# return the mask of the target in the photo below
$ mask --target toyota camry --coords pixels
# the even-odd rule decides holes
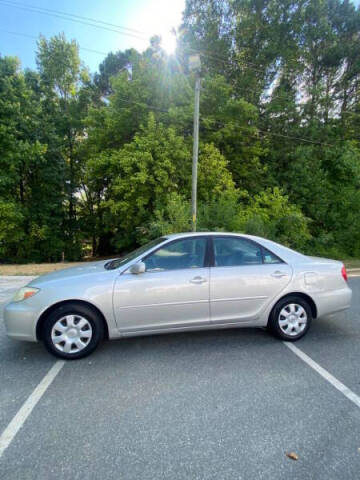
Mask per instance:
[[[265,327],[278,338],[288,341],[298,340],[306,334],[314,319],[345,310],[350,306],[352,293],[347,283],[345,266],[339,261],[307,256],[268,240],[253,236],[230,233],[201,233],[167,234],[120,258],[92,263],[40,276],[18,291],[5,309],[5,323],[8,335],[16,340],[41,341],[52,354],[65,359],[77,359],[92,353],[102,340],[133,336],[205,329],[248,327]]]

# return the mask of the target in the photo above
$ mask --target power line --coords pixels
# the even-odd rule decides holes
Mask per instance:
[[[25,33],[12,31],[1,28],[0,27],[0,31],[14,35],[21,36],[26,38],[30,38],[36,40],[38,40],[38,37],[28,34]],[[98,54],[103,56],[104,55],[106,56],[108,53],[92,49],[84,47],[79,46],[79,49],[90,52]]]
[[[257,132],[266,135],[276,136],[279,137],[312,144],[321,146],[332,147],[336,147],[336,145],[312,140],[306,138],[277,133],[263,130],[260,129],[254,125],[253,127],[256,128]],[[126,103],[131,104],[152,110],[158,111],[164,113],[169,114],[169,111],[155,106],[126,99],[122,97],[116,96],[117,99]],[[218,123],[218,125],[213,127],[204,126],[202,123],[202,127],[208,130],[218,131],[219,127],[224,127],[224,124]],[[232,122],[236,127],[242,130],[248,130],[250,126],[239,125],[235,123],[237,122]],[[255,133],[254,134],[247,132],[249,136],[259,138]],[[170,109],[173,105],[169,106]]]
[[[137,35],[136,38],[141,34],[142,39],[146,39],[152,34],[143,31],[127,27],[86,16],[68,13],[63,11],[25,4],[11,0],[0,0],[0,3],[7,6],[23,9],[27,11],[33,11],[36,13],[41,13],[53,16],[59,16],[62,18],[77,21],[74,19],[83,20],[87,22],[91,22],[91,26],[101,28],[98,24],[102,25],[104,29],[108,30],[108,27],[114,27],[109,30],[112,32],[127,34],[124,32],[129,32]],[[204,56],[225,62],[230,63],[232,62],[230,60],[216,54],[204,51],[199,52]],[[259,66],[250,62],[246,62],[246,65],[251,65],[255,67]],[[198,52],[199,50],[188,48],[188,51]]]
[[[237,61],[232,59],[226,58],[220,55],[207,52],[207,51],[185,47],[189,52],[198,53],[202,56],[206,58],[207,57],[211,59],[219,62],[228,64],[232,66],[236,65]],[[265,73],[269,67],[263,66],[261,70],[256,64],[247,61],[239,65],[242,66],[246,66],[250,70],[261,73]],[[360,113],[347,111],[341,111],[340,115],[344,114],[348,114],[358,116],[360,116]],[[285,93],[280,95],[276,95],[276,98],[286,98],[287,96]],[[258,91],[254,89],[248,89],[247,87],[247,91],[258,94]],[[266,96],[271,96],[270,94]]]
[[[239,61],[223,57],[217,54],[212,53],[203,50],[185,47],[187,51],[194,53],[199,53],[200,55],[222,63],[226,63],[232,66],[233,66]],[[255,64],[250,62],[248,62],[240,64],[240,66],[245,66],[250,67],[251,70],[256,71],[260,73],[265,73],[265,72],[268,67],[263,67],[262,69],[258,68],[259,66]]]
[[[314,141],[309,139],[293,136],[291,136],[283,134],[271,132],[258,129],[259,132],[264,134],[268,134],[274,136],[290,139],[313,144],[323,146],[332,147],[336,147],[335,145],[317,141]]]
[[[235,63],[234,61],[227,59],[223,57],[199,50],[193,49],[186,49],[191,52],[198,53],[202,56],[210,58],[214,60],[219,61],[223,63],[227,63],[230,65],[234,65]],[[250,70],[257,71],[255,72],[265,73],[267,67],[264,67],[264,70],[256,69],[251,66],[256,64],[247,63],[243,63],[243,64],[239,66],[246,66]],[[360,113],[347,111],[343,111],[338,115],[346,114],[360,117]],[[280,99],[289,98],[285,93],[282,94],[276,94],[273,98]],[[252,93],[259,94],[258,90],[246,88],[246,91]],[[262,91],[259,96],[272,97],[272,95],[267,95]],[[296,103],[296,106],[301,106],[301,103]],[[330,117],[333,118],[335,117]]]
[[[169,113],[168,110],[162,109],[158,107],[144,103],[134,101],[126,99],[122,97],[116,96],[116,99],[126,103],[131,104],[152,110],[158,111],[164,113]]]
[[[26,5],[19,2],[15,2],[11,0],[0,0],[0,4],[7,6],[23,9],[24,10],[47,15],[84,24],[116,33],[131,36],[138,39],[144,40],[148,38],[150,34],[142,31],[126,27],[116,24],[80,15],[67,13],[62,11],[30,5]],[[214,53],[188,47],[186,51],[199,53],[203,56],[219,62],[231,65],[239,64],[237,59],[233,60]],[[269,67],[262,66],[262,69],[258,68],[257,64],[248,61],[240,63],[240,67],[245,67],[256,72],[264,74]],[[105,52],[100,52],[89,48],[81,47],[82,50],[107,55]],[[341,113],[357,116],[360,116],[358,113],[345,111]],[[250,89],[246,91],[258,94],[258,90]],[[26,35],[15,32],[7,32],[24,36]],[[285,98],[285,95],[278,95],[277,98]]]
[[[90,23],[77,20],[83,18],[90,21],[105,25],[111,25],[119,29],[123,29],[135,31],[141,33],[140,31],[123,27],[87,17],[77,15],[69,14],[55,10],[47,9],[40,7],[28,6],[8,0],[0,0],[0,4],[38,13],[42,13],[46,15],[58,17],[63,19],[67,19],[72,21],[85,24],[98,28],[111,31],[125,35],[134,36],[134,34],[122,32],[118,30],[110,29],[104,26],[97,25],[94,23]],[[203,56],[233,65],[234,62],[221,56],[204,51],[199,51],[188,47],[188,51],[198,52]],[[272,135],[315,144],[329,146],[334,146],[332,145],[323,143],[297,137],[293,137],[280,134],[276,134],[271,132],[258,130],[259,132]],[[132,102],[125,99],[121,100],[151,109],[166,113],[168,112],[157,107],[137,102]],[[28,34],[0,29],[4,32],[38,40],[37,37]],[[84,47],[78,47],[82,50],[103,55],[107,55],[108,53]],[[345,111],[346,114],[359,115],[358,113]],[[260,72],[265,73],[265,70],[256,69]],[[250,63],[246,65],[255,65]],[[255,92],[253,89],[249,91]],[[256,70],[252,67],[250,69]],[[137,35],[136,38],[140,38]],[[279,99],[282,96],[278,96]]]
[[[292,136],[265,131],[259,129],[255,126],[258,132],[261,133],[290,139],[309,143],[313,144],[326,146],[335,147],[335,145],[319,142],[299,137]],[[151,110],[157,111],[163,113],[169,113],[168,110],[163,109],[152,105],[127,99],[117,96],[117,99],[125,103],[142,107]],[[37,40],[37,37],[30,35],[22,33],[9,31],[0,28],[0,30],[9,33]],[[89,49],[82,47],[78,47],[85,50],[100,54],[105,54],[104,52],[100,52],[95,50]],[[247,129],[249,127],[241,126],[234,124],[240,129]],[[248,132],[248,136],[257,136]],[[207,127],[203,127],[208,130],[212,129],[211,127]],[[218,126],[223,127],[223,124],[219,124]]]
[[[18,2],[14,2],[11,0],[0,0],[0,4],[10,7],[17,8],[35,13],[38,13],[86,25],[112,32],[133,37],[138,39],[145,40],[149,38],[150,34],[139,30],[132,29],[115,24],[79,15],[71,14],[57,10],[50,9],[31,5],[26,5]],[[233,65],[234,62],[218,55],[205,51],[201,51],[190,48],[186,48],[190,52],[199,52],[202,56]],[[255,67],[256,65],[249,62],[245,63],[242,65]],[[264,70],[257,69],[257,72],[264,73]]]
[[[15,7],[20,7],[31,8],[42,11],[50,13],[54,13],[70,17],[87,20],[88,21],[101,24],[107,26],[113,27],[130,32],[138,34],[150,35],[151,34],[138,30],[122,26],[108,22],[81,15],[76,14],[72,14],[58,10],[25,4],[11,0],[1,0],[1,3],[5,3],[10,4]]]
[[[254,125],[253,127],[256,128],[257,132],[266,135],[275,136],[279,137],[312,144],[329,147],[336,147],[336,145],[312,140],[305,138],[294,136],[267,131],[260,129]],[[209,130],[218,131],[220,126],[220,128],[225,127],[225,125],[219,122],[216,126],[212,127],[208,127],[203,125],[205,129]],[[248,130],[250,126],[239,125],[234,122],[231,123],[241,130]],[[251,133],[247,132],[249,136],[259,138],[255,133]]]
[[[16,8],[31,12],[71,21],[77,23],[87,25],[99,29],[128,36],[142,40],[148,40],[150,34],[136,29],[132,29],[108,22],[80,15],[71,14],[57,10],[34,6],[32,5],[27,5],[9,0],[0,0],[0,4],[4,5],[4,6]],[[190,52],[199,52],[202,56],[207,57],[220,62],[234,65],[234,61],[225,58],[209,52],[196,50],[192,48],[186,48]],[[265,73],[266,69],[261,71],[256,65],[249,62],[245,62],[240,66],[246,66],[261,73]]]
[[[74,18],[69,14],[63,14],[51,13],[44,10],[40,10],[40,7],[27,6],[23,6],[19,4],[14,4],[7,0],[0,0],[0,4],[5,6],[18,8],[23,10],[41,14],[58,18],[71,21],[77,23],[94,27],[95,28],[104,30],[128,36],[142,40],[146,40],[146,37],[136,34],[123,31],[119,29],[121,27],[113,28],[104,26],[106,25],[101,25],[94,22],[87,21]]]
[[[0,31],[2,31],[6,33],[27,38],[32,38],[30,39],[38,40],[38,37],[28,34],[21,32],[17,32],[4,29],[0,27]],[[79,46],[79,49],[85,51],[98,54],[107,56],[109,52],[105,52],[93,49],[86,47]],[[338,115],[345,114],[356,116],[360,116],[360,114],[356,112],[344,111],[340,113]],[[288,98],[289,97],[285,94],[277,94],[276,99]],[[257,93],[259,92],[254,89],[247,89],[247,92]],[[265,95],[269,97],[272,95]],[[2,0],[0,0],[1,4]],[[302,104],[297,104],[300,105]]]

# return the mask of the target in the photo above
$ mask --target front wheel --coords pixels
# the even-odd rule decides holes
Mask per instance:
[[[85,357],[94,351],[103,338],[104,334],[104,328],[102,320],[94,310],[87,306],[73,303],[70,303],[60,306],[48,316],[43,325],[42,336],[45,345],[49,352],[58,357],[65,359],[77,359]]]
[[[281,300],[276,304],[271,313],[268,324],[269,331],[282,340],[291,341],[295,341],[303,337],[307,332],[310,327],[312,320],[312,313],[309,304],[302,298],[294,295]]]

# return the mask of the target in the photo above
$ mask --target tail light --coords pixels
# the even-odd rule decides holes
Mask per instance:
[[[344,265],[343,264],[341,272],[342,276],[347,283],[348,279],[348,278],[346,269]]]

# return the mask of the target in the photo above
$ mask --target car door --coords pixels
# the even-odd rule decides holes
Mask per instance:
[[[257,243],[243,237],[231,236],[216,236],[212,239],[213,249],[213,263],[210,274],[210,303],[211,321],[219,323],[248,322],[254,321],[269,302],[281,292],[291,280],[292,271],[291,267],[269,251]]]
[[[113,300],[116,319],[119,329],[129,332],[199,326],[210,323],[209,294],[208,241],[207,236],[197,236],[178,239],[169,242],[142,259],[146,267],[145,273],[136,275],[126,272],[119,276],[115,282]]]

